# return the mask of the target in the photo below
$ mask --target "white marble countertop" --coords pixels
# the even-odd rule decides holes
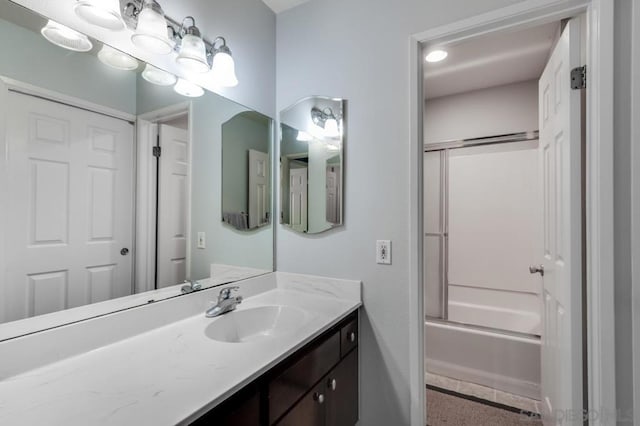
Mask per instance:
[[[215,406],[358,308],[361,304],[359,283],[279,273],[277,287],[249,297],[238,307],[238,311],[264,305],[283,305],[294,306],[308,312],[308,318],[298,330],[285,335],[248,343],[226,343],[212,340],[204,335],[205,327],[218,319],[207,319],[202,312],[187,318],[5,379],[0,382],[0,424],[15,425],[49,424],[80,425],[112,425],[139,424],[170,425],[187,423]]]

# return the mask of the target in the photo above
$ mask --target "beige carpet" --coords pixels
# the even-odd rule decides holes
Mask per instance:
[[[542,422],[538,418],[477,402],[447,394],[431,389],[427,389],[427,426],[513,426],[518,425],[537,426],[541,426]]]

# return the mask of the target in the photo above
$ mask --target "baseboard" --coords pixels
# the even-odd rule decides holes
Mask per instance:
[[[517,395],[535,399],[540,399],[540,384],[521,380],[510,377],[461,366],[442,361],[426,358],[426,365],[428,368],[428,372],[448,377],[467,382],[474,383]]]

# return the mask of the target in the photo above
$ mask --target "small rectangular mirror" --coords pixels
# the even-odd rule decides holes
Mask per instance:
[[[280,113],[281,127],[280,161],[281,189],[281,203],[280,222],[297,232],[314,234],[323,232],[343,224],[343,192],[344,170],[343,154],[344,144],[344,100],[333,98],[315,96],[302,99]]]

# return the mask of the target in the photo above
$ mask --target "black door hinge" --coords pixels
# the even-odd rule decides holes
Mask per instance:
[[[154,157],[160,157],[161,155],[161,147],[159,146],[153,146],[153,150],[152,152]]]
[[[586,88],[586,66],[587,65],[575,68],[571,72],[571,88],[578,90]]]

